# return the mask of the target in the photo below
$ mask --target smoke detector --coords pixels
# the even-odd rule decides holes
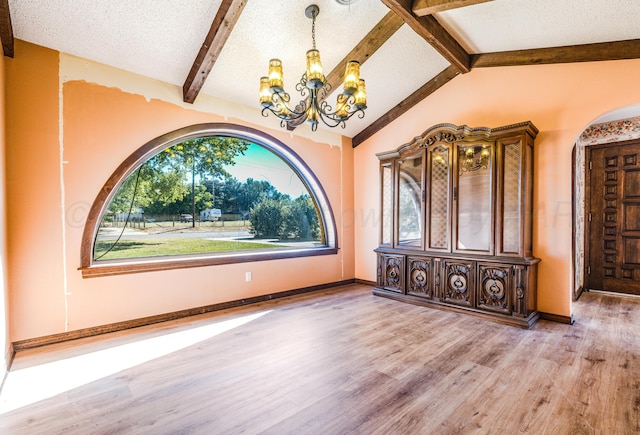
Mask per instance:
[[[356,0],[335,0],[336,2],[337,3],[341,5],[350,5],[358,1]]]

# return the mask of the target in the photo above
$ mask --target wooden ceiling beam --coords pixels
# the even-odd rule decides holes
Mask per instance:
[[[345,69],[346,63],[351,60],[355,60],[363,64],[404,24],[403,20],[393,12],[388,12],[381,20],[338,64],[326,77],[327,82],[330,84],[332,89],[336,89],[341,85],[344,79]]]
[[[640,58],[640,39],[588,44],[546,48],[475,54],[471,54],[471,64],[472,68],[489,67],[531,65],[601,61],[631,59]]]
[[[412,10],[414,14],[419,17],[441,12],[452,9],[469,6],[493,0],[413,0]]]
[[[375,121],[355,136],[352,140],[352,147],[354,148],[399,117],[407,111],[430,95],[461,73],[455,66],[449,66],[405,99]]]
[[[492,53],[473,54],[471,56],[471,68],[512,66],[601,61],[631,59],[640,58],[640,39],[579,45]],[[460,73],[454,66],[450,66],[422,87],[356,135],[352,140],[352,147],[357,146],[390,123]]]
[[[231,32],[242,12],[246,4],[247,0],[222,0],[220,7],[213,21],[210,29],[199,51],[183,86],[183,101],[189,103],[193,103],[203,86],[213,66],[221,52]]]
[[[4,56],[14,58],[14,38],[9,7],[8,0],[0,0],[0,39],[2,43],[3,50]]]
[[[466,73],[470,71],[470,56],[451,34],[442,27],[435,17],[430,15],[422,17],[416,17],[412,11],[412,0],[382,0],[383,3],[402,18],[415,32],[423,38],[461,73]]]
[[[346,63],[351,60],[357,60],[362,65],[405,23],[396,13],[389,11],[372,29],[337,65],[326,77],[326,81],[330,84],[332,90],[337,89],[342,83],[344,78]],[[287,123],[287,129],[291,131],[304,122]],[[325,98],[320,98],[321,102]]]

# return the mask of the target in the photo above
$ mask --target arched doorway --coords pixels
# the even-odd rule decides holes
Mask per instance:
[[[573,296],[576,300],[585,288],[585,278],[588,271],[586,246],[586,231],[588,220],[585,203],[587,184],[587,158],[588,152],[587,147],[591,146],[609,144],[637,139],[640,139],[640,105],[633,105],[612,111],[592,121],[580,134],[574,146],[573,170],[574,190],[573,212],[574,258],[574,277]]]

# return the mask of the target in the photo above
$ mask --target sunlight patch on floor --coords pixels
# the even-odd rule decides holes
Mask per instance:
[[[267,314],[270,310],[212,324],[134,342],[36,366],[9,371],[0,395],[0,415],[74,389],[81,386],[115,374],[119,372],[180,350],[250,322]]]

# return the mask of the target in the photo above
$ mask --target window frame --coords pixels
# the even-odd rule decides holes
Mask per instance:
[[[336,254],[338,250],[337,230],[334,215],[328,198],[318,179],[301,157],[281,141],[261,131],[245,126],[228,123],[205,123],[184,127],[162,135],[148,142],[136,150],[119,165],[100,190],[89,211],[83,233],[81,245],[81,271],[84,278],[217,265]],[[202,136],[222,136],[233,137],[250,141],[269,150],[281,158],[294,172],[300,176],[319,212],[321,224],[324,230],[324,246],[319,247],[261,251],[252,252],[230,251],[219,253],[199,253],[195,254],[94,261],[93,255],[94,246],[101,221],[111,200],[125,180],[146,161],[165,149],[181,142]]]

